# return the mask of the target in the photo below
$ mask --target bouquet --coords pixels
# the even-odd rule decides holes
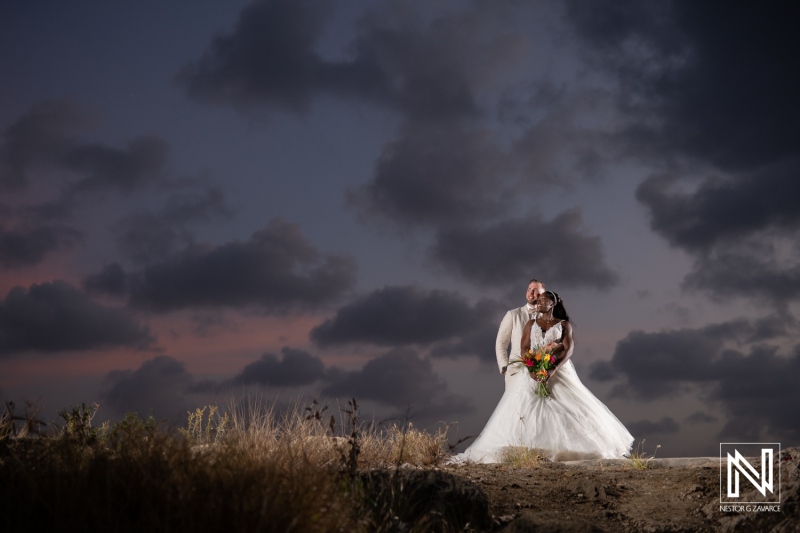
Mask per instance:
[[[555,353],[562,346],[557,343],[549,343],[544,345],[531,346],[522,357],[523,358],[510,362],[509,365],[519,363],[524,365],[528,371],[531,378],[538,382],[536,389],[538,397],[549,397],[550,393],[547,388],[545,383],[549,378],[557,360]]]

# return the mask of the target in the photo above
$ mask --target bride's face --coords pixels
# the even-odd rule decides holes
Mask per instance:
[[[549,299],[546,294],[541,294],[537,299],[536,303],[537,311],[541,313],[544,313],[550,310],[554,306],[554,302]]]

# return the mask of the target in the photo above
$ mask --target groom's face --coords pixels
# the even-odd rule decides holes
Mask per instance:
[[[529,284],[526,295],[527,302],[530,304],[534,304],[537,299],[539,294],[543,293],[545,289],[541,283],[533,282]]]

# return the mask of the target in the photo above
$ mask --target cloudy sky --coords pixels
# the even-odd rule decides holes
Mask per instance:
[[[0,6],[0,393],[19,407],[32,401],[49,421],[65,406],[98,401],[103,420],[133,411],[179,422],[188,410],[250,391],[286,403],[316,398],[332,406],[356,396],[365,418],[377,421],[406,416],[426,429],[452,423],[451,440],[479,433],[504,389],[494,361],[494,337],[505,310],[522,305],[528,279],[536,277],[561,294],[576,326],[575,364],[584,383],[613,410],[649,452],[660,443],[659,456],[716,455],[720,442],[800,442],[798,325],[800,290],[800,71],[797,67],[798,17],[790,2],[543,1],[341,0],[58,2],[6,0]]]

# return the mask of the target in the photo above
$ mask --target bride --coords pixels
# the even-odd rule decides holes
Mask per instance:
[[[552,291],[545,291],[533,302],[539,317],[529,320],[524,329],[520,354],[526,354],[529,348],[548,345],[555,346],[556,363],[545,383],[550,396],[540,397],[537,393],[538,383],[522,362],[511,362],[508,366],[505,392],[480,435],[464,452],[453,457],[450,462],[470,462],[493,463],[502,462],[509,447],[522,447],[534,449],[552,461],[604,458],[622,458],[630,453],[633,437],[611,411],[584,386],[578,377],[571,359],[574,348],[572,325],[560,297]]]

